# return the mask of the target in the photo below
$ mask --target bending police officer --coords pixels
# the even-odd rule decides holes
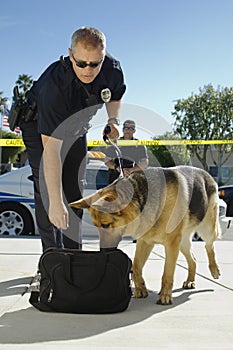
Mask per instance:
[[[33,173],[36,218],[42,242],[43,251],[51,247],[82,248],[81,225],[82,212],[69,208],[66,204],[82,197],[83,184],[85,179],[85,170],[87,149],[86,134],[90,126],[89,122],[99,109],[105,104],[108,116],[107,122],[111,129],[109,137],[115,140],[119,135],[117,127],[121,100],[126,88],[124,82],[123,73],[119,61],[106,53],[106,42],[104,34],[96,28],[84,27],[72,33],[71,46],[68,50],[69,55],[51,64],[34,84],[27,94],[27,99],[29,106],[36,105],[37,115],[29,121],[22,121],[20,125],[24,142],[26,146],[30,165]],[[43,171],[39,171],[42,163],[43,167]]]

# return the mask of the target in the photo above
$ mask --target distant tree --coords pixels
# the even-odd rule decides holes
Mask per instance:
[[[152,146],[147,146],[148,153],[149,159],[149,165],[152,166],[160,166],[167,167],[184,164],[188,164],[190,159],[190,153],[186,146],[184,145],[170,145],[164,146],[158,145],[154,145]],[[159,136],[155,138],[152,139],[157,140],[174,140],[181,139],[173,133],[171,132],[167,132],[163,135]]]
[[[3,147],[2,148],[2,163],[15,163],[18,156],[21,153],[25,150],[25,147],[9,146],[10,147],[7,146]],[[18,136],[11,132],[7,132],[3,130],[2,131],[2,138],[5,139],[20,139],[22,138]]]
[[[175,132],[179,134],[182,139],[193,140],[232,140],[233,132],[233,88],[221,88],[219,87],[215,90],[211,84],[199,89],[199,94],[193,94],[186,99],[178,99],[174,107],[174,112],[172,112],[173,117],[175,118],[174,127]],[[218,158],[213,160],[219,170],[218,180],[221,181],[221,167],[227,160],[226,153],[229,157],[233,149],[232,145],[226,144],[218,145]],[[210,145],[197,145],[193,146],[188,146],[191,152],[196,155],[205,170],[208,170],[207,157],[207,150],[211,150]]]
[[[25,150],[25,147],[18,147],[6,146],[1,148],[1,163],[14,163],[18,157],[19,154]],[[1,118],[6,112],[5,108],[8,107],[8,103],[9,99],[7,97],[3,97],[3,92],[0,92],[0,111],[2,115],[1,114]],[[22,138],[18,136],[11,132],[6,132],[4,129],[3,131],[0,127],[0,138],[7,139],[20,139]]]
[[[21,74],[20,76],[19,74],[18,80],[16,82],[19,88],[20,94],[21,95],[24,100],[25,98],[26,92],[29,90],[33,83],[33,81],[32,76],[25,74]]]

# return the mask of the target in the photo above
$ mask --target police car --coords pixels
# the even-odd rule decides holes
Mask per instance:
[[[33,235],[38,234],[38,231],[35,218],[35,210],[33,185],[31,169],[29,165],[23,167],[0,176],[0,235],[18,236],[23,235]],[[96,192],[97,189],[105,187],[108,183],[108,169],[102,160],[90,160],[87,166],[86,181],[84,193],[84,197],[92,193]],[[98,231],[93,225],[88,211],[85,209],[83,217],[83,232],[92,235],[98,235]]]

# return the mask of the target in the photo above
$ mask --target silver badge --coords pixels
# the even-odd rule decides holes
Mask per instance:
[[[104,102],[109,102],[111,99],[111,92],[109,88],[105,88],[103,89],[102,89],[101,93],[101,97]]]

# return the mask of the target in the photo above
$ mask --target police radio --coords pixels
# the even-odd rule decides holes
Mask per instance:
[[[12,131],[16,130],[15,129],[19,124],[22,114],[24,111],[25,105],[23,101],[22,97],[19,92],[18,86],[16,85],[13,90],[13,102],[8,116],[8,120],[9,126]]]

